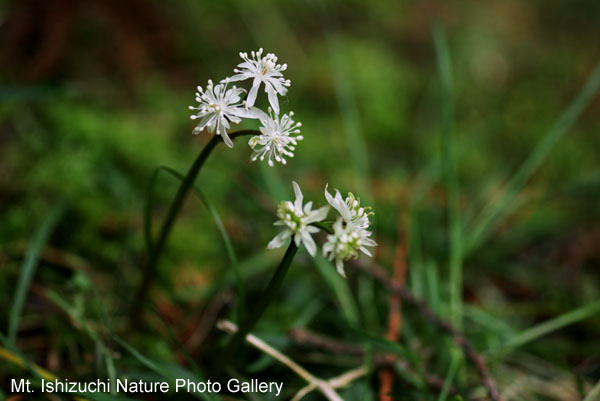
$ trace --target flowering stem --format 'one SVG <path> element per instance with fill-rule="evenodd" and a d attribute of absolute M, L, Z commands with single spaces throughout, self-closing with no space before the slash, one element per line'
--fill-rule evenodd
<path fill-rule="evenodd" d="M 212 139 L 208 142 L 191 166 L 181 183 L 173 200 L 169 208 L 166 216 L 161 226 L 158 237 L 154 246 L 150 237 L 146 238 L 148 261 L 145 265 L 141 282 L 135 293 L 130 316 L 131 320 L 137 319 L 139 316 L 140 309 L 144 304 L 149 290 L 155 277 L 159 258 L 166 244 L 172 228 L 179 213 L 186 197 L 193 185 L 201 169 L 217 144 L 223 141 L 220 135 L 214 135 Z M 261 132 L 254 130 L 241 130 L 228 135 L 233 139 L 240 136 L 253 135 L 259 135 Z"/>
<path fill-rule="evenodd" d="M 321 229 L 327 233 L 329 234 L 333 234 L 334 232 L 332 227 L 335 221 L 331 220 L 326 220 L 324 221 L 311 223 L 311 225 L 312 225 Z"/>
<path fill-rule="evenodd" d="M 294 257 L 298 249 L 293 239 L 292 239 L 274 275 L 253 309 L 242 322 L 239 329 L 229 342 L 224 358 L 221 358 L 215 371 L 217 377 L 224 367 L 231 362 L 233 357 L 237 352 L 244 341 L 246 336 L 258 321 L 272 301 L 280 288 L 287 273 Z"/>

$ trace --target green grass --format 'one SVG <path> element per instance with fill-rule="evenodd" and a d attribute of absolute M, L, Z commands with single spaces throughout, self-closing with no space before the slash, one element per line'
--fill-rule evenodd
<path fill-rule="evenodd" d="M 241 275 L 239 263 L 233 247 L 232 242 L 216 209 L 197 185 L 193 185 L 194 192 L 208 210 L 214 223 L 220 234 L 228 257 L 231 264 L 234 277 L 237 294 L 237 312 L 236 321 L 242 321 L 245 315 L 245 293 L 243 280 Z M 159 172 L 164 171 L 181 181 L 185 178 L 182 174 L 167 166 L 158 166 L 152 176 L 146 204 L 144 228 L 147 248 L 151 253 L 153 248 L 151 217 L 153 189 Z"/>
<path fill-rule="evenodd" d="M 462 231 L 460 208 L 460 196 L 457 172 L 457 162 L 455 154 L 454 113 L 454 101 L 452 69 L 450 54 L 444 31 L 438 23 L 433 28 L 433 35 L 439 72 L 441 91 L 440 95 L 441 109 L 441 126 L 442 162 L 445 183 L 449 234 L 449 307 L 453 324 L 461 331 L 463 310 L 462 301 L 463 285 L 462 260 L 463 254 Z"/>
<path fill-rule="evenodd" d="M 522 332 L 518 333 L 509 339 L 505 346 L 506 349 L 511 349 L 520 347 L 541 337 L 583 320 L 594 316 L 600 314 L 600 300 L 586 305 L 584 305 L 572 311 L 562 314 L 542 323 L 534 326 Z"/>
<path fill-rule="evenodd" d="M 17 335 L 19 323 L 24 305 L 30 285 L 34 277 L 39 261 L 40 255 L 44 248 L 52 231 L 59 222 L 66 209 L 66 203 L 60 200 L 53 208 L 39 227 L 36 232 L 24 258 L 20 271 L 19 279 L 16 286 L 12 303 L 10 307 L 10 312 L 7 337 L 10 344 L 14 344 Z"/>
<path fill-rule="evenodd" d="M 346 5 L 296 1 L 204 2 L 178 0 L 168 6 L 152 1 L 158 19 L 145 18 L 140 31 L 125 11 L 104 10 L 104 19 L 75 13 L 64 48 L 44 79 L 20 82 L 34 54 L 46 54 L 39 32 L 51 31 L 41 15 L 34 31 L 23 22 L 24 41 L 13 35 L 16 54 L 4 60 L 0 112 L 0 383 L 21 375 L 38 382 L 42 374 L 72 379 L 132 377 L 171 380 L 181 376 L 201 381 L 224 354 L 228 337 L 214 327 L 219 318 L 241 321 L 258 304 L 283 252 L 266 250 L 266 244 L 276 233 L 274 210 L 279 201 L 291 198 L 291 180 L 298 182 L 308 198 L 323 206 L 323 186 L 353 192 L 374 209 L 375 263 L 391 273 L 398 244 L 408 248 L 406 286 L 440 316 L 455 325 L 482 355 L 501 392 L 516 400 L 553 401 L 575 398 L 591 401 L 598 398 L 599 281 L 597 256 L 600 186 L 598 102 L 600 66 L 593 64 L 596 2 L 583 0 L 561 5 L 539 1 L 478 3 L 352 2 Z M 370 372 L 339 390 L 345 400 L 376 400 L 381 396 L 377 362 L 383 352 L 405 361 L 394 367 L 393 399 L 439 401 L 482 398 L 485 391 L 473 366 L 461 357 L 461 350 L 414 308 L 403 304 L 398 342 L 386 339 L 390 296 L 378 283 L 355 271 L 349 261 L 345 280 L 323 256 L 312 258 L 302 249 L 252 332 L 318 377 L 330 378 L 364 365 Z M 302 122 L 302 140 L 285 167 L 252 163 L 246 140 L 214 150 L 174 227 L 146 303 L 140 304 L 140 325 L 129 325 L 130 297 L 154 243 L 157 229 L 189 163 L 207 143 L 207 135 L 193 136 L 187 106 L 194 102 L 194 86 L 230 75 L 242 52 L 261 47 L 277 54 L 293 84 L 280 104 Z M 243 343 L 227 376 L 285 381 L 283 399 L 291 399 L 305 383 L 282 365 Z M 287 333 L 291 329 L 306 330 L 358 349 L 365 357 L 295 342 Z M 131 33 L 123 43 L 110 41 L 119 28 Z M 3 4 L 4 28 L 15 18 Z M 85 397 L 92 399 L 124 399 L 110 394 Z M 252 400 L 273 400 L 272 395 L 254 394 Z M 170 393 L 168 400 L 186 399 L 187 395 Z M 11 398 L 9 389 L 1 386 L 0 397 Z M 69 198 L 68 210 L 55 201 Z M 177 45 L 168 50 L 171 32 Z M 429 387 L 426 379 L 433 377 L 438 385 Z M 110 57 L 99 49 L 115 48 Z M 257 128 L 250 121 L 239 128 Z M 138 65 L 130 61 L 148 57 Z"/>
<path fill-rule="evenodd" d="M 470 252 L 484 242 L 498 225 L 506 214 L 512 211 L 517 203 L 517 196 L 519 192 L 549 155 L 551 151 L 568 132 L 580 116 L 594 99 L 600 89 L 600 63 L 598 63 L 592 71 L 586 82 L 578 94 L 545 134 L 519 168 L 507 182 L 499 198 L 490 203 L 482 212 L 469 231 L 471 233 L 467 239 L 466 252 Z"/>

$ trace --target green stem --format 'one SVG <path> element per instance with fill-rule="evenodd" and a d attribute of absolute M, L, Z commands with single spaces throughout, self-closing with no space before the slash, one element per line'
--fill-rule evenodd
<path fill-rule="evenodd" d="M 146 242 L 148 257 L 148 262 L 145 266 L 141 283 L 137 289 L 134 297 L 130 316 L 132 320 L 138 319 L 140 310 L 146 300 L 147 294 L 155 277 L 159 258 L 166 244 L 172 228 L 184 202 L 198 175 L 201 169 L 217 144 L 223 140 L 220 135 L 214 135 L 213 137 L 202 150 L 190 168 L 182 181 L 172 202 L 171 203 L 164 221 L 160 229 L 157 241 L 154 246 L 149 235 L 147 235 Z M 240 136 L 251 135 L 259 135 L 260 133 L 255 130 L 243 130 L 228 134 L 232 140 Z"/>
<path fill-rule="evenodd" d="M 335 222 L 336 221 L 330 220 L 324 220 L 326 221 L 310 223 L 312 225 L 321 229 L 327 233 L 329 234 L 333 234 L 334 232 L 332 227 Z"/>
<path fill-rule="evenodd" d="M 298 248 L 292 239 L 288 248 L 276 271 L 268 285 L 255 305 L 254 309 L 249 313 L 241 324 L 238 330 L 229 343 L 224 357 L 220 359 L 221 362 L 217 364 L 217 367 L 215 371 L 217 377 L 220 373 L 225 365 L 229 363 L 240 348 L 243 343 L 246 336 L 259 320 L 267 308 L 274 299 L 283 282 Z"/>
<path fill-rule="evenodd" d="M 447 212 L 449 228 L 449 286 L 451 321 L 457 328 L 462 329 L 463 303 L 462 299 L 463 279 L 462 265 L 463 261 L 463 246 L 460 210 L 460 200 L 454 132 L 454 96 L 453 91 L 452 68 L 448 45 L 442 25 L 436 24 L 433 27 L 433 37 L 437 56 L 439 73 L 441 84 L 441 115 L 442 151 L 447 201 Z"/>
<path fill-rule="evenodd" d="M 37 269 L 40 257 L 52 232 L 60 221 L 64 214 L 66 209 L 66 201 L 60 201 L 54 207 L 37 230 L 28 248 L 21 266 L 20 273 L 16 287 L 12 305 L 10 308 L 7 337 L 9 345 L 14 345 L 17 335 L 18 328 L 22 310 L 33 278 Z"/>

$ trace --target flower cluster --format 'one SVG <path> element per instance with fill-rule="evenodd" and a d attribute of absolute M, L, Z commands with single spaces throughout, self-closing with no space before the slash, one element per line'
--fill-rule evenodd
<path fill-rule="evenodd" d="M 266 158 L 269 165 L 273 167 L 274 161 L 286 164 L 286 157 L 292 157 L 298 141 L 304 139 L 300 134 L 300 123 L 296 123 L 292 120 L 293 112 L 280 115 L 280 108 L 278 96 L 285 96 L 290 85 L 290 80 L 284 78 L 283 73 L 287 68 L 287 64 L 277 64 L 278 57 L 271 53 L 263 54 L 262 47 L 257 52 L 253 51 L 249 54 L 244 52 L 239 54 L 243 61 L 233 70 L 236 75 L 226 78 L 216 85 L 210 80 L 204 90 L 200 85 L 196 94 L 197 107 L 189 106 L 190 110 L 196 111 L 190 118 L 200 120 L 198 124 L 193 131 L 194 135 L 206 129 L 210 132 L 220 136 L 228 147 L 233 147 L 233 143 L 228 134 L 231 124 L 238 124 L 244 119 L 257 119 L 260 123 L 260 134 L 250 139 L 249 144 L 254 151 L 252 161 L 259 159 L 262 161 Z M 259 89 L 263 86 L 270 106 L 267 113 L 255 106 Z M 251 79 L 252 85 L 249 91 L 235 86 L 228 87 L 231 82 L 245 81 Z"/>
<path fill-rule="evenodd" d="M 368 230 L 370 223 L 369 216 L 374 213 L 370 211 L 370 207 L 361 207 L 360 200 L 350 192 L 344 200 L 337 189 L 334 197 L 328 192 L 326 185 L 325 195 L 328 202 L 338 211 L 340 215 L 333 225 L 333 233 L 327 236 L 327 241 L 323 246 L 323 253 L 330 261 L 335 260 L 336 266 L 338 273 L 345 277 L 345 273 L 343 267 L 343 262 L 352 258 L 357 259 L 360 251 L 369 256 L 372 256 L 370 252 L 366 247 L 378 246 L 376 242 L 370 238 L 372 233 Z"/>
<path fill-rule="evenodd" d="M 303 206 L 303 195 L 297 183 L 293 181 L 293 185 L 296 198 L 294 202 L 288 201 L 281 202 L 277 211 L 277 215 L 280 219 L 273 225 L 283 226 L 284 230 L 277 235 L 268 245 L 269 249 L 279 248 L 284 245 L 287 239 L 292 236 L 297 246 L 302 242 L 311 256 L 316 255 L 316 245 L 311 235 L 318 232 L 319 228 L 311 224 L 323 221 L 327 216 L 329 209 L 328 205 L 312 211 L 312 203 L 310 201 Z"/>
<path fill-rule="evenodd" d="M 357 259 L 360 251 L 371 257 L 372 256 L 367 247 L 372 247 L 378 244 L 370 238 L 372 233 L 368 230 L 370 225 L 369 217 L 373 214 L 368 207 L 362 207 L 359 200 L 351 193 L 344 199 L 337 189 L 333 197 L 325 187 L 325 196 L 330 206 L 325 206 L 313 211 L 311 201 L 303 206 L 303 195 L 297 183 L 293 182 L 296 198 L 295 202 L 287 201 L 281 202 L 277 211 L 278 221 L 273 224 L 285 228 L 268 245 L 269 249 L 279 248 L 285 244 L 288 238 L 292 237 L 296 245 L 304 244 L 311 257 L 316 255 L 316 245 L 312 235 L 320 231 L 320 227 L 325 228 L 327 224 L 317 224 L 325 221 L 331 206 L 339 213 L 325 242 L 322 247 L 323 255 L 335 262 L 338 273 L 345 278 L 344 262 L 352 258 Z"/>
<path fill-rule="evenodd" d="M 266 160 L 270 167 L 277 163 L 286 164 L 288 159 L 293 157 L 297 144 L 303 137 L 300 133 L 301 123 L 294 121 L 292 111 L 281 113 L 279 96 L 285 96 L 291 83 L 283 74 L 288 64 L 279 64 L 277 56 L 272 53 L 263 54 L 262 48 L 257 51 L 241 52 L 242 62 L 233 69 L 234 74 L 216 84 L 209 80 L 205 88 L 198 86 L 195 100 L 199 105 L 188 107 L 196 113 L 190 117 L 199 121 L 192 134 L 206 130 L 219 136 L 228 147 L 234 147 L 229 132 L 232 124 L 239 124 L 246 118 L 260 121 L 259 131 L 247 142 L 252 150 L 251 161 Z M 322 229 L 329 232 L 322 247 L 322 254 L 336 264 L 337 271 L 345 277 L 344 262 L 352 258 L 356 259 L 361 252 L 371 257 L 369 248 L 377 245 L 371 237 L 370 226 L 370 208 L 361 207 L 360 200 L 350 193 L 344 198 L 337 189 L 334 196 L 330 194 L 326 185 L 324 193 L 329 205 L 313 210 L 311 201 L 303 205 L 303 195 L 297 183 L 293 182 L 296 200 L 280 202 L 277 211 L 278 221 L 274 224 L 282 227 L 282 231 L 269 242 L 268 249 L 280 248 L 291 239 L 297 246 L 304 245 L 311 256 L 316 256 L 317 246 L 312 236 Z M 269 105 L 266 112 L 256 106 L 258 94 L 262 86 Z M 235 86 L 233 82 L 252 81 L 249 90 Z M 338 216 L 334 219 L 326 221 L 330 208 L 336 209 Z"/>
<path fill-rule="evenodd" d="M 261 135 L 255 136 L 250 139 L 249 144 L 254 151 L 251 159 L 254 161 L 259 158 L 262 162 L 267 156 L 269 166 L 274 166 L 273 159 L 278 162 L 286 165 L 286 160 L 283 156 L 293 157 L 293 152 L 298 141 L 303 139 L 302 135 L 293 136 L 300 133 L 301 122 L 295 123 L 292 117 L 294 113 L 290 112 L 278 119 L 277 115 L 273 116 L 271 107 L 269 113 L 271 118 L 263 120 L 263 124 L 260 128 Z"/>

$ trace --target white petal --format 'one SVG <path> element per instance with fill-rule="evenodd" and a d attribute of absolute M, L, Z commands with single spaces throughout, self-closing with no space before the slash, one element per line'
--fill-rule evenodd
<path fill-rule="evenodd" d="M 374 246 L 378 246 L 378 244 L 373 240 L 369 238 L 363 238 L 363 239 L 365 246 L 369 246 L 373 247 Z M 369 234 L 370 236 L 370 233 Z"/>
<path fill-rule="evenodd" d="M 237 74 L 229 78 L 229 81 L 232 82 L 237 81 L 241 81 L 249 78 L 250 77 L 246 74 L 242 73 L 241 74 Z"/>
<path fill-rule="evenodd" d="M 226 119 L 222 117 L 221 116 L 221 120 L 220 120 L 223 127 L 224 127 L 223 131 L 224 133 L 225 129 L 229 129 L 230 127 L 229 121 Z"/>
<path fill-rule="evenodd" d="M 296 233 L 294 237 L 294 241 L 297 247 L 298 246 L 299 248 L 302 238 L 302 237 L 300 233 Z"/>
<path fill-rule="evenodd" d="M 287 92 L 287 88 L 286 88 L 282 85 L 280 80 L 276 79 L 270 79 L 269 81 L 273 86 L 277 93 L 278 93 L 281 95 L 285 95 Z M 272 74 L 282 76 L 281 72 L 277 74 Z"/>
<path fill-rule="evenodd" d="M 337 189 L 335 198 L 331 196 L 327 190 L 329 185 L 327 184 L 325 189 L 325 196 L 329 204 L 337 210 L 344 219 L 344 220 L 349 221 L 351 220 L 351 214 L 347 206 L 341 197 L 341 195 Z"/>
<path fill-rule="evenodd" d="M 256 107 L 243 108 L 241 107 L 233 110 L 232 113 L 237 116 L 244 118 L 259 119 L 268 118 L 268 114 Z"/>
<path fill-rule="evenodd" d="M 302 240 L 309 254 L 314 257 L 316 253 L 317 248 L 315 243 L 313 239 L 309 233 L 303 230 L 302 235 Z"/>
<path fill-rule="evenodd" d="M 268 249 L 273 249 L 281 247 L 285 244 L 287 239 L 291 236 L 292 232 L 288 229 L 285 230 L 281 232 L 272 239 L 267 246 Z"/>
<path fill-rule="evenodd" d="M 306 227 L 306 231 L 312 234 L 319 232 L 320 230 L 319 228 L 315 226 L 310 225 Z"/>
<path fill-rule="evenodd" d="M 206 126 L 207 127 L 209 132 L 214 133 L 217 126 L 217 120 L 216 116 L 213 116 L 209 121 Z"/>
<path fill-rule="evenodd" d="M 204 128 L 211 118 L 215 116 L 212 114 L 208 114 L 203 117 L 197 125 L 198 128 L 199 126 L 199 130 L 205 129 Z"/>
<path fill-rule="evenodd" d="M 337 271 L 342 277 L 346 278 L 346 274 L 345 274 L 343 261 L 340 259 L 336 259 L 336 265 Z"/>
<path fill-rule="evenodd" d="M 324 192 L 327 202 L 333 206 L 334 202 L 334 201 L 333 197 L 329 194 L 328 189 L 328 184 L 327 182 Z"/>
<path fill-rule="evenodd" d="M 255 78 L 251 89 L 248 95 L 246 102 L 246 107 L 248 108 L 253 106 L 255 102 L 257 95 L 258 90 L 261 82 L 259 78 Z"/>
<path fill-rule="evenodd" d="M 269 84 L 269 85 L 265 84 L 265 92 L 266 90 L 268 96 L 269 102 L 274 111 L 276 115 L 278 115 L 280 110 L 279 108 L 279 104 L 277 94 L 274 88 Z"/>
<path fill-rule="evenodd" d="M 225 131 L 223 129 L 221 136 L 225 144 L 230 148 L 234 147 L 233 146 L 233 142 L 232 141 Z"/>
<path fill-rule="evenodd" d="M 228 110 L 227 115 L 228 120 L 231 122 L 235 124 L 238 124 L 243 120 L 240 118 L 241 117 L 236 115 L 235 110 Z"/>
<path fill-rule="evenodd" d="M 294 205 L 297 209 L 302 210 L 302 207 L 303 195 L 299 186 L 295 181 L 292 181 L 293 186 L 296 199 Z"/>
<path fill-rule="evenodd" d="M 316 210 L 310 212 L 309 223 L 315 222 L 319 222 L 325 220 L 328 214 L 330 207 L 328 206 L 324 206 Z"/>
<path fill-rule="evenodd" d="M 372 257 L 372 255 L 369 250 L 364 247 L 360 247 L 360 250 L 365 254 L 371 257 Z"/>

